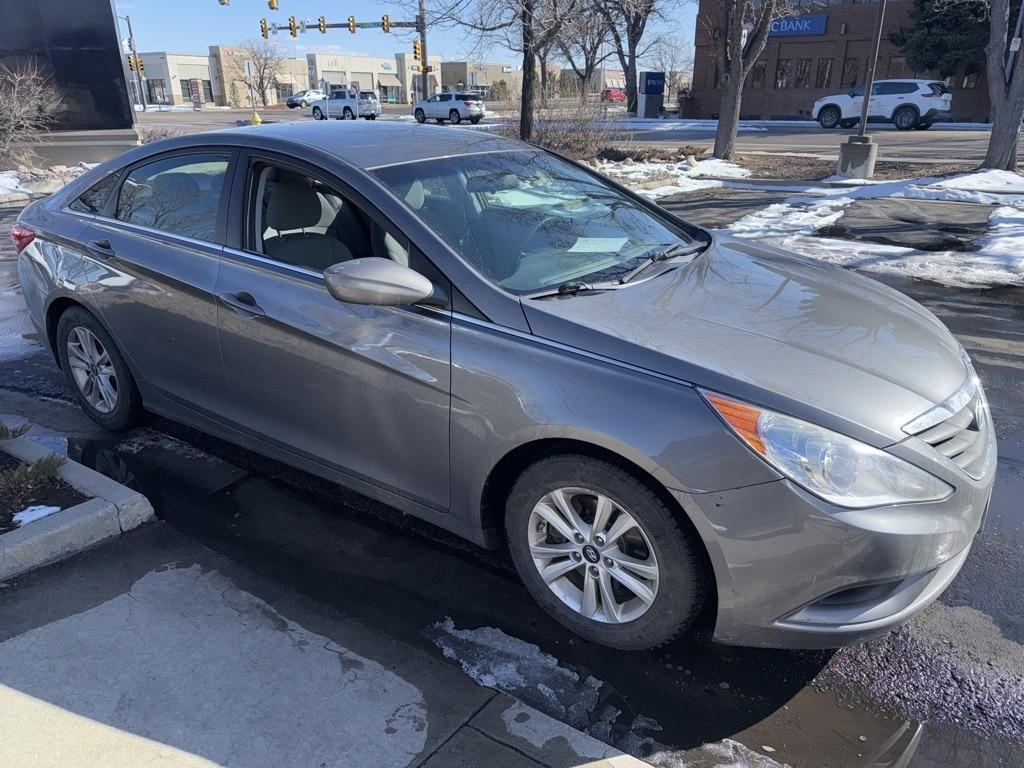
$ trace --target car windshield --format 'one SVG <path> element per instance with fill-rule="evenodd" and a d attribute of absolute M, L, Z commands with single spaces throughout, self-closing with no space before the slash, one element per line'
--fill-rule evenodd
<path fill-rule="evenodd" d="M 382 167 L 373 173 L 457 253 L 487 278 L 510 292 L 522 295 L 549 291 L 572 281 L 605 281 L 623 277 L 645 261 L 675 245 L 693 243 L 692 238 L 639 203 L 581 169 L 543 152 L 520 151 L 469 155 Z"/>

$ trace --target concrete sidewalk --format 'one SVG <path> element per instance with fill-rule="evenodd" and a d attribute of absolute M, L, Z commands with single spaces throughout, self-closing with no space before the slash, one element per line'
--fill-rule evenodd
<path fill-rule="evenodd" d="M 82 765 L 125 766 L 334 766 L 384 768 L 389 766 L 551 768 L 574 766 L 638 766 L 643 764 L 503 694 L 477 685 L 452 665 L 249 572 L 160 522 L 0 588 L 0 720 L 4 725 L 0 762 L 6 768 Z"/>

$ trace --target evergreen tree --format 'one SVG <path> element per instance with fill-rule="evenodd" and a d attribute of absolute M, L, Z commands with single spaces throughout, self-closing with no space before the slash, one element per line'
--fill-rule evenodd
<path fill-rule="evenodd" d="M 946 0 L 914 0 L 914 6 L 910 13 L 911 25 L 890 34 L 890 40 L 905 56 L 908 67 L 915 72 L 936 72 L 944 78 L 954 74 L 969 65 L 985 66 L 985 47 L 988 41 L 989 33 L 986 3 L 980 2 L 950 2 Z"/>

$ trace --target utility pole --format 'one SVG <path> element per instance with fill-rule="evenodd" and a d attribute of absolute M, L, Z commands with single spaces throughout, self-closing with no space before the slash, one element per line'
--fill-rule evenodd
<path fill-rule="evenodd" d="M 859 133 L 860 138 L 866 136 L 869 107 L 880 46 L 886 5 L 886 0 L 880 0 L 873 43 L 873 52 L 866 75 L 865 92 L 862 106 Z"/>
<path fill-rule="evenodd" d="M 420 36 L 421 52 L 421 73 L 422 79 L 421 83 L 422 87 L 423 99 L 428 99 L 431 95 L 429 89 L 429 79 L 430 75 L 426 36 L 426 19 L 425 0 L 418 0 L 417 30 Z"/>
<path fill-rule="evenodd" d="M 873 176 L 878 147 L 867 133 L 867 123 L 877 61 L 886 7 L 886 0 L 880 0 L 873 41 L 873 52 L 867 69 L 858 134 L 852 136 L 844 143 L 840 145 L 837 170 L 837 175 L 855 178 L 867 179 Z"/>
<path fill-rule="evenodd" d="M 122 17 L 126 22 L 129 35 L 129 47 L 133 58 L 136 64 L 135 69 L 135 77 L 140 101 L 143 111 L 147 111 L 147 105 L 140 73 L 138 65 L 139 61 L 131 24 L 130 17 L 126 15 Z"/>

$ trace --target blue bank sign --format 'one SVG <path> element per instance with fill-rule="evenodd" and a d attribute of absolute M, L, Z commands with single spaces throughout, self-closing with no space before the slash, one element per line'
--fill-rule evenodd
<path fill-rule="evenodd" d="M 828 14 L 814 15 L 784 16 L 771 23 L 769 36 L 801 36 L 822 35 L 826 32 Z"/>

